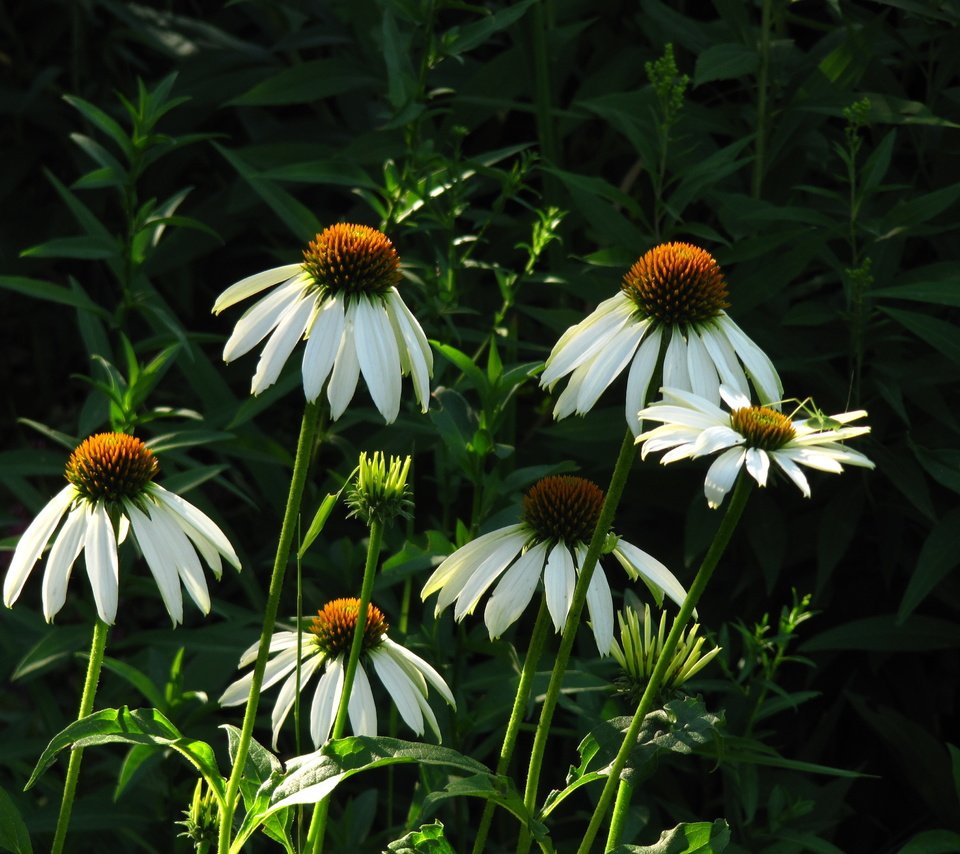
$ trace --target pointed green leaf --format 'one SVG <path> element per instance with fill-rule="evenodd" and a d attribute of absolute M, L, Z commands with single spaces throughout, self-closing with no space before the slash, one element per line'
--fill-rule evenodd
<path fill-rule="evenodd" d="M 454 848 L 446 841 L 443 831 L 443 825 L 437 821 L 428 825 L 422 825 L 419 830 L 405 834 L 402 838 L 390 843 L 385 851 L 395 854 L 455 854 Z"/>
<path fill-rule="evenodd" d="M 960 329 L 954 324 L 925 314 L 897 309 L 881 308 L 883 312 L 887 314 L 953 362 L 960 364 Z"/>
<path fill-rule="evenodd" d="M 758 54 L 756 50 L 739 43 L 716 44 L 703 51 L 697 58 L 694 74 L 694 87 L 699 86 L 707 82 L 734 79 L 753 74 L 758 66 Z"/>
<path fill-rule="evenodd" d="M 5 790 L 0 789 L 0 851 L 7 851 L 16 854 L 33 854 L 29 833 L 21 815 L 15 804 Z"/>
<path fill-rule="evenodd" d="M 712 822 L 683 823 L 669 831 L 663 831 L 657 843 L 647 846 L 622 845 L 615 848 L 612 854 L 721 854 L 726 848 L 730 840 L 730 827 L 724 819 L 718 819 Z"/>
<path fill-rule="evenodd" d="M 915 568 L 903 596 L 897 616 L 897 622 L 901 625 L 942 579 L 946 577 L 960 562 L 960 506 L 947 513 L 930 533 L 921 549 Z"/>
<path fill-rule="evenodd" d="M 311 523 L 303 537 L 302 543 L 298 551 L 298 557 L 302 558 L 311 545 L 322 531 L 329 517 L 339 498 L 341 493 L 330 493 L 324 498 L 315 514 Z"/>
<path fill-rule="evenodd" d="M 41 280 L 18 276 L 0 276 L 0 288 L 13 291 L 34 298 L 65 305 L 71 306 L 79 310 L 94 313 L 104 318 L 109 318 L 109 313 L 91 300 L 86 294 L 73 291 L 65 287 Z"/>

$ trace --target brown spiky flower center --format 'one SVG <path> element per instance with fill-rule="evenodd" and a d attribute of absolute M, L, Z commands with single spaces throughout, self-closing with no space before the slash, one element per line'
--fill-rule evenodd
<path fill-rule="evenodd" d="M 65 474 L 67 480 L 76 487 L 81 497 L 91 501 L 119 502 L 124 499 L 137 499 L 159 471 L 159 465 L 154 455 L 140 439 L 121 433 L 102 433 L 88 437 L 73 451 L 66 465 Z"/>
<path fill-rule="evenodd" d="M 639 258 L 625 275 L 621 286 L 622 290 L 634 303 L 640 315 L 663 324 L 695 324 L 712 319 L 729 306 L 727 285 L 719 265 L 708 252 L 691 244 L 680 242 L 671 242 L 654 247 Z"/>
<path fill-rule="evenodd" d="M 357 623 L 360 601 L 356 598 L 340 598 L 328 602 L 312 620 L 308 630 L 315 636 L 317 646 L 329 656 L 349 653 Z M 379 608 L 370 603 L 367 609 L 367 616 L 363 630 L 362 651 L 366 652 L 379 646 L 389 627 L 387 622 Z"/>
<path fill-rule="evenodd" d="M 766 450 L 777 450 L 795 437 L 795 431 L 789 418 L 783 414 L 767 407 L 744 407 L 731 412 L 731 427 L 745 438 L 749 446 Z"/>
<path fill-rule="evenodd" d="M 329 227 L 317 235 L 304 251 L 303 267 L 319 288 L 335 294 L 375 296 L 383 294 L 400 281 L 399 257 L 392 243 L 382 232 L 364 225 L 339 223 Z"/>
<path fill-rule="evenodd" d="M 534 531 L 541 541 L 563 541 L 569 544 L 589 542 L 598 521 L 604 500 L 604 493 L 596 484 L 584 478 L 572 476 L 552 476 L 540 479 L 523 498 L 522 518 Z"/>

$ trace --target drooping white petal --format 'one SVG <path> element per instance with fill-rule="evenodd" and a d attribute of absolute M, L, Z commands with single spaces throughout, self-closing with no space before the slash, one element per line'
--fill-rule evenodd
<path fill-rule="evenodd" d="M 700 339 L 711 358 L 722 382 L 734 388 L 745 396 L 749 396 L 749 386 L 746 376 L 733 347 L 723 330 L 722 326 L 717 323 L 712 323 L 700 332 Z"/>
<path fill-rule="evenodd" d="M 741 392 L 735 388 L 722 383 L 720 390 L 720 395 L 726 405 L 733 411 L 743 408 L 748 408 L 752 406 L 749 395 Z"/>
<path fill-rule="evenodd" d="M 766 452 L 762 449 L 750 447 L 746 451 L 745 463 L 747 471 L 757 482 L 761 487 L 766 485 L 770 464 L 770 460 Z"/>
<path fill-rule="evenodd" d="M 45 619 L 50 623 L 62 607 L 65 601 L 67 587 L 72 568 L 84 544 L 85 526 L 88 513 L 86 505 L 81 505 L 70 512 L 49 553 L 42 588 L 42 606 Z"/>
<path fill-rule="evenodd" d="M 671 330 L 671 334 L 664 359 L 663 372 L 663 386 L 690 392 L 690 379 L 687 364 L 687 346 L 682 332 L 677 326 Z"/>
<path fill-rule="evenodd" d="M 23 533 L 18 543 L 4 580 L 3 600 L 6 607 L 11 607 L 18 597 L 32 569 L 67 509 L 77 494 L 76 487 L 71 484 L 62 489 L 45 505 Z"/>
<path fill-rule="evenodd" d="M 741 447 L 734 447 L 721 454 L 711 465 L 705 478 L 704 491 L 708 504 L 712 508 L 719 507 L 725 496 L 730 490 L 743 463 L 746 453 Z"/>
<path fill-rule="evenodd" d="M 639 575 L 651 590 L 660 602 L 664 593 L 678 605 L 682 605 L 687 592 L 672 572 L 660 561 L 626 540 L 620 539 L 613 553 L 630 576 L 636 580 Z"/>
<path fill-rule="evenodd" d="M 646 403 L 647 391 L 658 361 L 662 337 L 662 330 L 660 326 L 648 327 L 648 333 L 643 339 L 631 365 L 628 375 L 625 399 L 626 420 L 635 437 L 640 434 L 642 427 L 638 412 Z"/>
<path fill-rule="evenodd" d="M 312 325 L 307 329 L 308 336 L 303 356 L 302 369 L 305 397 L 308 402 L 313 402 L 319 397 L 324 383 L 329 375 L 341 343 L 344 326 L 344 311 L 342 298 L 328 297 L 321 305 Z"/>
<path fill-rule="evenodd" d="M 687 364 L 692 392 L 716 404 L 720 402 L 719 388 L 720 382 L 716 368 L 700 337 L 695 330 L 689 329 L 687 340 Z"/>
<path fill-rule="evenodd" d="M 338 420 L 354 395 L 359 377 L 360 369 L 356 351 L 354 324 L 356 313 L 356 303 L 354 302 L 346 309 L 344 327 L 335 361 L 327 388 L 327 396 L 330 404 L 332 421 Z"/>
<path fill-rule="evenodd" d="M 314 301 L 311 296 L 300 300 L 286 309 L 281 319 L 261 353 L 256 370 L 251 382 L 251 393 L 256 396 L 275 383 L 294 348 L 301 339 L 314 308 Z"/>
<path fill-rule="evenodd" d="M 800 490 L 805 497 L 809 498 L 811 493 L 808 481 L 805 475 L 797 464 L 792 461 L 789 457 L 778 451 L 773 451 L 770 455 L 778 465 L 795 484 Z"/>
<path fill-rule="evenodd" d="M 500 541 L 515 537 L 524 530 L 523 525 L 518 523 L 483 534 L 455 551 L 441 562 L 424 585 L 421 592 L 421 599 L 425 600 L 428 596 L 451 583 L 466 565 L 475 565 L 482 561 L 496 546 Z"/>
<path fill-rule="evenodd" d="M 704 456 L 732 446 L 742 444 L 746 441 L 745 437 L 727 425 L 717 425 L 704 429 L 695 441 L 693 456 Z"/>
<path fill-rule="evenodd" d="M 646 328 L 644 324 L 628 323 L 610 338 L 606 347 L 592 362 L 578 394 L 576 411 L 582 415 L 590 410 L 603 392 L 616 378 L 631 360 Z"/>
<path fill-rule="evenodd" d="M 279 732 L 293 705 L 296 696 L 297 678 L 296 668 L 294 668 L 282 686 L 274 706 L 271 717 L 272 731 L 272 745 L 275 752 L 277 749 Z M 322 654 L 315 654 L 304 658 L 301 665 L 300 674 L 300 686 L 302 692 L 323 658 Z"/>
<path fill-rule="evenodd" d="M 282 286 L 256 303 L 247 310 L 236 323 L 231 335 L 225 344 L 223 354 L 224 361 L 228 363 L 250 351 L 272 331 L 281 320 L 286 310 L 302 299 L 303 284 L 296 279 Z"/>
<path fill-rule="evenodd" d="M 396 338 L 384 305 L 379 300 L 375 302 L 361 296 L 356 302 L 357 306 L 354 329 L 358 362 L 374 403 L 388 424 L 393 423 L 399 411 L 401 388 L 401 376 L 400 361 Z"/>
<path fill-rule="evenodd" d="M 271 637 L 268 649 L 268 654 L 272 655 L 283 650 L 296 646 L 297 642 L 297 633 L 292 631 L 275 631 Z M 260 641 L 259 639 L 251 644 L 244 652 L 239 661 L 238 667 L 242 668 L 251 664 L 255 661 L 259 650 Z"/>
<path fill-rule="evenodd" d="M 263 290 L 287 279 L 298 275 L 302 270 L 302 264 L 291 264 L 266 270 L 243 279 L 229 287 L 218 296 L 212 310 L 214 314 L 218 314 L 225 309 Z"/>
<path fill-rule="evenodd" d="M 576 584 L 576 574 L 573 557 L 567 547 L 562 543 L 558 543 L 549 553 L 544 574 L 544 583 L 547 607 L 556 632 L 560 632 L 565 622 L 572 600 L 574 588 Z"/>
<path fill-rule="evenodd" d="M 589 372 L 591 361 L 586 361 L 574 370 L 566 386 L 559 396 L 554 407 L 553 414 L 554 420 L 562 420 L 575 412 L 581 389 Z"/>
<path fill-rule="evenodd" d="M 752 380 L 762 404 L 779 407 L 783 392 L 783 387 L 772 361 L 740 328 L 726 313 L 717 318 L 717 322 L 723 329 Z"/>
<path fill-rule="evenodd" d="M 529 603 L 540 579 L 546 555 L 546 546 L 542 542 L 527 550 L 505 573 L 487 603 L 484 613 L 484 618 L 491 640 L 500 637 L 504 631 L 518 619 Z"/>
<path fill-rule="evenodd" d="M 598 562 L 595 568 L 587 589 L 586 603 L 599 653 L 602 658 L 609 655 L 613 640 L 614 619 L 612 595 L 602 567 Z"/>
<path fill-rule="evenodd" d="M 93 506 L 86 526 L 84 547 L 86 571 L 93 591 L 98 613 L 102 622 L 112 625 L 115 621 L 118 604 L 118 560 L 116 540 L 112 523 L 103 502 L 98 500 Z"/>
<path fill-rule="evenodd" d="M 157 484 L 150 484 L 149 492 L 169 508 L 177 518 L 177 523 L 187 535 L 199 548 L 201 540 L 205 540 L 235 568 L 240 570 L 240 562 L 232 545 L 222 531 L 205 513 L 180 496 L 165 489 Z M 202 552 L 205 558 L 207 552 Z M 213 563 L 208 561 L 213 569 Z"/>
<path fill-rule="evenodd" d="M 410 372 L 416 396 L 422 411 L 426 412 L 429 406 L 430 390 L 430 378 L 433 366 L 433 355 L 426 337 L 416 318 L 409 310 L 395 289 L 391 289 L 386 295 L 388 310 L 391 320 L 398 335 L 398 343 L 406 354 L 409 364 Z"/>
<path fill-rule="evenodd" d="M 500 576 L 520 551 L 526 538 L 525 532 L 503 541 L 469 576 L 458 595 L 454 615 L 455 619 L 459 621 L 466 615 L 472 613 L 480 599 L 486 591 Z M 437 608 L 445 607 L 450 595 L 448 589 L 444 588 L 440 595 Z"/>
<path fill-rule="evenodd" d="M 354 682 L 348 705 L 348 715 L 353 733 L 357 735 L 377 736 L 377 711 L 369 681 L 361 662 L 356 668 Z"/>
<path fill-rule="evenodd" d="M 427 662 L 412 652 L 385 636 L 381 639 L 383 646 L 391 651 L 394 657 L 403 659 L 420 672 L 434 689 L 438 691 L 448 704 L 456 708 L 456 703 L 449 687 L 437 671 Z"/>
<path fill-rule="evenodd" d="M 601 303 L 593 313 L 565 333 L 554 347 L 546 362 L 546 367 L 540 378 L 540 387 L 549 387 L 564 375 L 571 372 L 605 348 L 610 338 L 625 324 L 630 322 L 634 307 L 627 297 L 621 292 Z"/>
<path fill-rule="evenodd" d="M 126 505 L 125 513 L 130 519 L 136 540 L 158 587 L 163 603 L 175 626 L 181 623 L 183 618 L 182 599 L 179 577 L 175 560 L 165 541 L 163 528 L 158 525 L 131 502 Z"/>
<path fill-rule="evenodd" d="M 310 711 L 310 728 L 311 738 L 314 744 L 318 748 L 329 739 L 330 732 L 335 721 L 343 686 L 344 674 L 343 659 L 342 655 L 327 661 L 326 669 L 320 680 L 314 695 Z"/>
<path fill-rule="evenodd" d="M 781 456 L 792 460 L 796 463 L 819 470 L 836 474 L 843 473 L 842 465 L 834 456 L 817 447 L 791 447 L 787 446 L 778 450 Z"/>
<path fill-rule="evenodd" d="M 418 692 L 403 669 L 394 661 L 388 651 L 382 648 L 371 650 L 370 656 L 374 669 L 391 697 L 405 723 L 418 735 L 423 735 L 424 725 L 421 709 L 416 697 Z"/>
<path fill-rule="evenodd" d="M 265 691 L 281 680 L 295 667 L 297 659 L 297 651 L 295 647 L 283 651 L 268 661 L 264 671 L 264 676 L 260 691 Z M 237 705 L 247 700 L 252 682 L 252 670 L 229 685 L 218 701 L 221 706 Z"/>
<path fill-rule="evenodd" d="M 150 508 L 151 521 L 155 527 L 158 535 L 164 543 L 176 567 L 184 586 L 190 596 L 204 614 L 208 614 L 211 606 L 209 592 L 200 562 L 194 549 L 182 529 L 177 525 L 175 516 L 163 505 L 155 505 Z"/>

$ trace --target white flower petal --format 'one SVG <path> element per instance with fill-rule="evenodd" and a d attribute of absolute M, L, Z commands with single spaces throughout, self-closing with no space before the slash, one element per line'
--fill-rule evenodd
<path fill-rule="evenodd" d="M 657 364 L 661 347 L 662 331 L 660 326 L 648 327 L 648 333 L 643 339 L 631 365 L 628 375 L 625 399 L 626 417 L 628 425 L 636 437 L 641 432 L 642 426 L 638 413 L 646 403 L 647 392 Z"/>
<path fill-rule="evenodd" d="M 84 544 L 85 528 L 87 513 L 85 505 L 80 505 L 68 514 L 65 522 L 51 548 L 43 578 L 42 593 L 42 606 L 45 619 L 50 623 L 65 603 L 67 587 L 72 568 Z"/>
<path fill-rule="evenodd" d="M 354 301 L 346 310 L 344 328 L 327 389 L 327 395 L 331 410 L 331 417 L 335 422 L 341 416 L 354 395 L 360 372 L 360 368 L 356 350 L 354 324 L 356 313 L 356 305 Z"/>
<path fill-rule="evenodd" d="M 330 373 L 340 346 L 344 327 L 344 311 L 342 298 L 328 297 L 320 306 L 312 324 L 307 329 L 307 339 L 302 362 L 302 372 L 305 397 L 308 402 L 314 402 L 320 395 L 323 385 Z"/>
<path fill-rule="evenodd" d="M 92 509 L 86 526 L 84 547 L 86 571 L 93 591 L 99 617 L 105 623 L 112 625 L 115 621 L 118 604 L 118 560 L 116 540 L 112 523 L 103 502 L 97 501 Z"/>
<path fill-rule="evenodd" d="M 546 555 L 546 545 L 541 543 L 529 549 L 510 567 L 501 579 L 485 607 L 484 618 L 491 639 L 496 639 L 517 620 L 529 604 L 540 578 Z"/>
<path fill-rule="evenodd" d="M 277 748 L 280 728 L 288 715 L 296 697 L 297 677 L 295 666 L 284 683 L 279 693 L 273 709 L 271 719 L 273 740 L 272 745 L 275 752 Z M 324 657 L 320 654 L 313 654 L 303 659 L 300 670 L 300 686 L 302 691 Z"/>
<path fill-rule="evenodd" d="M 3 600 L 6 607 L 11 607 L 18 597 L 33 567 L 40 556 L 54 531 L 76 495 L 76 487 L 71 484 L 62 489 L 45 505 L 20 537 L 4 581 Z"/>
<path fill-rule="evenodd" d="M 459 621 L 466 615 L 472 613 L 482 596 L 512 562 L 520 551 L 527 535 L 522 533 L 499 544 L 495 550 L 489 554 L 483 562 L 476 566 L 457 595 L 457 602 L 454 613 L 455 619 Z M 437 607 L 442 610 L 450 600 L 451 590 L 444 588 L 439 597 Z"/>
<path fill-rule="evenodd" d="M 635 579 L 640 576 L 660 602 L 664 593 L 678 605 L 681 605 L 686 597 L 686 591 L 672 572 L 662 563 L 636 546 L 620 538 L 613 554 L 631 577 Z"/>
<path fill-rule="evenodd" d="M 603 392 L 616 378 L 631 360 L 646 329 L 645 324 L 635 323 L 628 323 L 610 338 L 604 350 L 591 361 L 589 369 L 577 396 L 577 412 L 582 415 L 590 410 Z"/>
<path fill-rule="evenodd" d="M 449 687 L 437 671 L 429 664 L 417 655 L 396 643 L 385 635 L 382 639 L 382 644 L 396 657 L 404 660 L 421 673 L 429 684 L 435 688 L 449 705 L 456 708 L 456 703 Z"/>
<path fill-rule="evenodd" d="M 711 358 L 722 382 L 732 387 L 745 396 L 749 397 L 749 386 L 746 376 L 733 347 L 719 323 L 712 322 L 700 331 L 700 339 Z"/>
<path fill-rule="evenodd" d="M 392 289 L 385 294 L 390 318 L 396 332 L 401 351 L 405 352 L 416 396 L 422 411 L 426 412 L 429 406 L 430 390 L 430 378 L 433 366 L 433 355 L 426 337 L 417 319 L 409 310 L 396 290 Z"/>
<path fill-rule="evenodd" d="M 782 400 L 783 386 L 771 360 L 740 328 L 729 316 L 724 313 L 716 320 L 726 334 L 752 380 L 762 404 L 773 405 Z"/>
<path fill-rule="evenodd" d="M 328 740 L 336 717 L 342 691 L 344 678 L 342 655 L 327 661 L 326 669 L 319 682 L 310 708 L 310 732 L 313 743 L 318 748 Z"/>
<path fill-rule="evenodd" d="M 687 346 L 687 366 L 693 393 L 709 400 L 715 404 L 719 404 L 720 400 L 719 389 L 720 382 L 717 370 L 697 331 L 692 329 L 688 331 Z"/>
<path fill-rule="evenodd" d="M 682 331 L 677 327 L 673 327 L 664 359 L 663 372 L 663 386 L 690 392 L 691 387 L 687 359 L 687 346 Z"/>
<path fill-rule="evenodd" d="M 228 363 L 250 351 L 278 325 L 286 310 L 300 301 L 303 293 L 303 284 L 298 279 L 282 286 L 250 307 L 236 323 L 232 333 L 225 344 L 223 352 L 223 360 Z"/>
<path fill-rule="evenodd" d="M 699 435 L 694 443 L 694 450 L 692 455 L 696 457 L 707 455 L 729 447 L 742 444 L 746 441 L 745 437 L 727 425 L 716 425 L 705 429 Z"/>
<path fill-rule="evenodd" d="M 788 458 L 799 464 L 812 468 L 830 473 L 839 474 L 843 471 L 842 466 L 833 455 L 826 452 L 822 448 L 808 447 L 787 447 L 779 449 L 780 456 Z"/>
<path fill-rule="evenodd" d="M 294 631 L 276 631 L 272 636 L 268 648 L 268 654 L 273 655 L 278 652 L 295 647 L 297 643 L 297 633 Z M 242 668 L 255 662 L 259 650 L 260 640 L 258 639 L 249 646 L 242 655 L 239 662 L 238 667 Z"/>
<path fill-rule="evenodd" d="M 780 452 L 774 451 L 770 455 L 777 464 L 795 484 L 800 490 L 805 497 L 809 498 L 811 493 L 808 481 L 805 475 L 797 464 L 787 456 Z"/>
<path fill-rule="evenodd" d="M 709 506 L 714 509 L 720 506 L 725 496 L 729 492 L 744 461 L 746 453 L 742 448 L 736 447 L 723 452 L 711 465 L 705 479 L 704 492 Z"/>
<path fill-rule="evenodd" d="M 295 303 L 285 310 L 280 321 L 263 349 L 254 375 L 251 382 L 251 394 L 258 395 L 275 383 L 292 351 L 303 336 L 308 322 L 314 309 L 314 297 L 307 297 Z"/>
<path fill-rule="evenodd" d="M 182 599 L 179 577 L 175 560 L 165 540 L 163 527 L 139 510 L 132 502 L 127 504 L 125 511 L 130 519 L 136 540 L 158 587 L 163 602 L 174 626 L 181 623 L 183 618 Z"/>
<path fill-rule="evenodd" d="M 603 657 L 609 655 L 613 643 L 614 615 L 612 595 L 602 567 L 598 562 L 595 568 L 587 589 L 586 603 L 599 653 Z"/>
<path fill-rule="evenodd" d="M 202 511 L 180 496 L 165 489 L 157 484 L 150 484 L 149 493 L 160 501 L 173 512 L 177 523 L 188 537 L 200 548 L 201 540 L 207 543 L 220 554 L 236 569 L 240 570 L 240 562 L 230 542 L 218 526 Z M 206 560 L 207 553 L 201 549 Z M 213 563 L 208 561 L 213 569 Z"/>
<path fill-rule="evenodd" d="M 570 608 L 576 583 L 576 573 L 573 556 L 563 543 L 557 543 L 549 553 L 544 574 L 544 583 L 547 606 L 556 632 L 561 632 Z"/>
<path fill-rule="evenodd" d="M 418 692 L 401 666 L 394 661 L 386 650 L 379 648 L 371 651 L 369 656 L 375 670 L 406 724 L 418 735 L 423 735 L 424 725 L 421 709 L 416 696 Z"/>
<path fill-rule="evenodd" d="M 302 273 L 302 264 L 291 264 L 266 270 L 243 279 L 228 288 L 217 297 L 213 309 L 213 314 L 218 314 L 226 308 L 235 304 L 271 286 Z"/>
<path fill-rule="evenodd" d="M 762 449 L 750 447 L 746 451 L 745 463 L 747 471 L 757 482 L 762 487 L 766 485 L 770 464 L 770 460 L 766 452 Z"/>
<path fill-rule="evenodd" d="M 558 379 L 574 370 L 603 349 L 611 336 L 630 320 L 633 312 L 633 305 L 621 291 L 616 295 L 600 303 L 588 317 L 566 331 L 561 337 L 546 360 L 546 367 L 540 378 L 540 387 L 551 387 Z"/>
<path fill-rule="evenodd" d="M 394 422 L 399 411 L 401 391 L 401 369 L 396 337 L 383 303 L 362 297 L 356 300 L 355 336 L 357 357 L 361 370 L 374 403 L 388 425 Z"/>
<path fill-rule="evenodd" d="M 377 736 L 377 711 L 369 681 L 362 663 L 359 663 L 356 669 L 354 681 L 348 705 L 348 715 L 353 733 L 357 735 Z"/>

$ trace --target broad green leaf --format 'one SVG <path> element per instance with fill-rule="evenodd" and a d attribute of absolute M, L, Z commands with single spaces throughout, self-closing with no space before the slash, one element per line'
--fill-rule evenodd
<path fill-rule="evenodd" d="M 149 744 L 138 744 L 132 746 L 125 757 L 120 770 L 113 793 L 113 801 L 119 800 L 137 773 L 151 760 L 159 759 L 160 755 L 154 746 Z"/>
<path fill-rule="evenodd" d="M 469 356 L 451 345 L 432 339 L 429 341 L 433 347 L 450 362 L 461 371 L 479 393 L 482 399 L 489 393 L 490 385 L 484 373 L 473 361 Z"/>
<path fill-rule="evenodd" d="M 901 625 L 942 579 L 946 577 L 960 562 L 960 506 L 948 512 L 937 524 L 926 539 L 918 557 L 915 567 L 901 601 L 897 616 L 897 622 Z"/>
<path fill-rule="evenodd" d="M 839 778 L 856 779 L 872 776 L 855 771 L 787 758 L 780 755 L 770 747 L 753 739 L 724 735 L 722 742 L 710 744 L 697 750 L 697 754 L 714 759 L 718 762 L 731 765 L 760 766 L 777 768 L 800 772 L 806 774 L 817 774 Z"/>
<path fill-rule="evenodd" d="M 21 251 L 21 257 L 47 258 L 60 258 L 90 260 L 101 260 L 120 257 L 120 249 L 116 241 L 103 241 L 90 236 L 76 236 L 70 237 L 55 238 L 46 242 Z"/>
<path fill-rule="evenodd" d="M 960 849 L 960 834 L 952 830 L 940 829 L 921 832 L 908 841 L 905 845 L 898 850 L 897 854 L 956 854 Z"/>
<path fill-rule="evenodd" d="M 647 846 L 622 845 L 613 849 L 613 854 L 721 854 L 726 848 L 730 840 L 730 827 L 724 819 L 718 819 L 712 822 L 683 823 L 668 831 L 663 831 L 657 843 Z"/>
<path fill-rule="evenodd" d="M 957 123 L 937 116 L 931 112 L 928 106 L 921 102 L 908 100 L 884 93 L 868 92 L 863 95 L 869 98 L 871 107 L 869 118 L 870 123 L 914 124 L 953 128 L 960 127 Z"/>
<path fill-rule="evenodd" d="M 919 196 L 913 196 L 908 200 L 897 205 L 890 211 L 879 226 L 880 239 L 899 235 L 917 225 L 927 222 L 940 214 L 960 198 L 960 183 L 956 183 Z"/>
<path fill-rule="evenodd" d="M 55 761 L 60 752 L 68 748 L 75 749 L 111 743 L 147 744 L 176 751 L 193 764 L 212 788 L 217 797 L 222 801 L 224 794 L 224 782 L 219 773 L 213 749 L 204 742 L 184 737 L 170 721 L 156 709 L 130 709 L 125 705 L 118 709 L 105 709 L 73 722 L 53 738 L 42 753 L 24 789 L 29 790 L 38 779 Z"/>
<path fill-rule="evenodd" d="M 493 802 L 512 813 L 523 823 L 530 828 L 535 838 L 543 838 L 546 833 L 546 828 L 538 822 L 532 820 L 521 796 L 508 778 L 486 774 L 481 774 L 452 780 L 441 790 L 429 793 L 423 800 L 424 809 L 428 809 L 435 803 L 451 798 L 468 796 L 482 798 Z"/>
<path fill-rule="evenodd" d="M 960 327 L 952 323 L 920 313 L 888 308 L 880 308 L 883 312 L 887 314 L 953 362 L 960 364 Z"/>
<path fill-rule="evenodd" d="M 396 854 L 456 854 L 451 845 L 446 841 L 443 831 L 443 826 L 438 820 L 428 825 L 422 825 L 419 830 L 412 831 L 387 846 L 386 851 Z"/>
<path fill-rule="evenodd" d="M 43 636 L 19 661 L 11 677 L 11 681 L 26 680 L 42 674 L 50 667 L 58 662 L 71 657 L 90 642 L 90 629 L 82 626 L 65 626 L 63 627 L 49 628 Z"/>
<path fill-rule="evenodd" d="M 892 156 L 896 139 L 896 130 L 890 130 L 871 153 L 861 169 L 861 189 L 866 194 L 870 194 L 876 190 L 887 173 Z"/>
<path fill-rule="evenodd" d="M 388 7 L 383 10 L 381 24 L 381 35 L 383 46 L 383 55 L 387 72 L 387 99 L 394 109 L 398 110 L 414 98 L 418 85 L 411 60 L 410 37 L 402 33 L 393 14 Z"/>
<path fill-rule="evenodd" d="M 95 313 L 104 318 L 109 318 L 109 313 L 92 301 L 85 294 L 75 292 L 63 286 L 32 278 L 17 276 L 0 276 L 0 288 L 10 290 L 37 299 L 75 307 L 79 310 Z"/>
<path fill-rule="evenodd" d="M 227 103 L 238 106 L 271 106 L 308 103 L 314 103 L 328 97 L 361 90 L 378 91 L 380 82 L 376 77 L 367 73 L 364 68 L 341 58 L 331 58 L 304 62 L 278 72 Z"/>
<path fill-rule="evenodd" d="M 870 297 L 877 299 L 895 299 L 937 304 L 955 307 L 960 307 L 960 272 L 948 280 L 920 281 L 913 283 L 871 290 Z"/>
<path fill-rule="evenodd" d="M 259 173 L 261 178 L 270 180 L 295 182 L 313 184 L 329 184 L 359 187 L 375 188 L 378 186 L 361 167 L 353 161 L 337 159 L 315 160 L 287 164 L 282 162 L 267 168 Z"/>
<path fill-rule="evenodd" d="M 102 666 L 108 670 L 118 675 L 139 691 L 152 706 L 159 708 L 167 705 L 162 689 L 157 687 L 148 676 L 138 669 L 127 663 L 109 656 L 104 656 Z"/>
<path fill-rule="evenodd" d="M 27 828 L 19 811 L 7 792 L 0 787 L 0 851 L 7 851 L 16 854 L 32 854 L 33 851 Z"/>
<path fill-rule="evenodd" d="M 913 615 L 902 622 L 894 615 L 878 615 L 852 621 L 827 630 L 802 643 L 799 648 L 802 653 L 829 650 L 852 650 L 898 652 L 912 652 L 960 648 L 960 626 L 956 622 L 927 616 Z"/>
<path fill-rule="evenodd" d="M 537 0 L 521 0 L 509 4 L 492 14 L 488 14 L 479 20 L 448 31 L 442 35 L 443 51 L 450 55 L 458 55 L 482 44 L 493 34 L 508 27 L 520 19 Z M 474 9 L 480 8 L 474 5 Z"/>
<path fill-rule="evenodd" d="M 699 55 L 696 62 L 694 74 L 694 87 L 710 81 L 734 79 L 755 73 L 758 66 L 758 55 L 756 50 L 738 43 L 714 44 Z"/>

